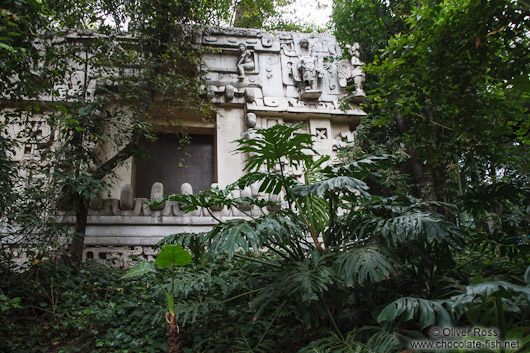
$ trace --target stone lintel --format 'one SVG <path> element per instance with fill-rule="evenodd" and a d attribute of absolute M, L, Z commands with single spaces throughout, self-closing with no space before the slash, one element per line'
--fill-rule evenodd
<path fill-rule="evenodd" d="M 322 102 L 310 103 L 289 99 L 275 98 L 268 100 L 259 100 L 259 99 L 252 103 L 247 103 L 246 108 L 247 112 L 264 113 L 283 113 L 302 114 L 315 117 L 326 118 L 335 121 L 349 121 L 368 115 L 356 105 L 345 111 L 339 109 L 338 104 L 334 102 Z M 264 97 L 268 99 L 272 97 Z"/>

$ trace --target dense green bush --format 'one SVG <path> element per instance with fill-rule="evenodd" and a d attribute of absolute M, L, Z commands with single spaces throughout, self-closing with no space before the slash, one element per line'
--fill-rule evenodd
<path fill-rule="evenodd" d="M 195 195 L 174 195 L 167 197 L 182 203 L 186 211 L 219 204 L 245 211 L 249 204 L 270 208 L 270 212 L 217 224 L 210 232 L 195 234 L 176 234 L 166 238 L 158 245 L 181 244 L 193 253 L 193 264 L 178 268 L 175 278 L 175 306 L 186 352 L 282 352 L 286 353 L 325 352 L 395 352 L 405 350 L 410 339 L 428 338 L 431 326 L 478 326 L 498 328 L 501 336 L 528 344 L 530 337 L 526 331 L 530 325 L 530 269 L 523 273 L 528 264 L 525 237 L 510 245 L 515 249 L 506 253 L 487 278 L 479 277 L 495 258 L 476 245 L 481 241 L 472 227 L 453 224 L 455 206 L 437 202 L 427 202 L 400 193 L 390 197 L 372 195 L 363 179 L 370 178 L 374 184 L 380 179 L 377 170 L 384 167 L 387 157 L 370 157 L 340 166 L 325 166 L 326 156 L 313 161 L 301 151 L 313 148 L 310 135 L 294 134 L 297 127 L 276 126 L 266 130 L 257 130 L 241 140 L 239 151 L 249 154 L 248 175 L 223 190 L 217 189 Z M 155 283 L 164 283 L 162 274 L 152 272 L 143 280 L 121 281 L 122 272 L 87 263 L 79 268 L 36 261 L 27 271 L 18 272 L 8 269 L 0 292 L 3 350 L 15 352 L 160 352 L 165 350 L 164 293 Z M 263 192 L 285 195 L 281 210 L 277 202 L 236 196 L 232 193 L 257 182 Z M 282 163 L 298 163 L 306 170 L 302 181 L 283 172 Z"/>
<path fill-rule="evenodd" d="M 158 302 L 157 294 L 149 289 L 146 282 L 125 282 L 120 280 L 121 272 L 107 268 L 97 264 L 88 263 L 77 269 L 62 265 L 42 262 L 34 265 L 26 273 L 12 273 L 6 276 L 7 281 L 3 285 L 2 291 L 6 297 L 17 300 L 18 306 L 13 305 L 2 311 L 1 315 L 5 325 L 2 325 L 2 351 L 11 352 L 130 352 L 134 351 L 151 352 L 159 352 L 164 350 L 164 328 L 162 324 L 161 308 Z"/>

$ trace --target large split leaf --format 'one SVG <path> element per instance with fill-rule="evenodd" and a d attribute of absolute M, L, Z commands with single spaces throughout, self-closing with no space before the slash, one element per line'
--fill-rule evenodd
<path fill-rule="evenodd" d="M 386 254 L 376 245 L 367 245 L 360 248 L 355 248 L 340 255 L 337 260 L 338 266 L 338 273 L 345 282 L 346 286 L 352 286 L 358 284 L 362 284 L 367 281 L 373 283 L 380 281 L 386 278 L 395 271 L 393 262 L 390 257 Z"/>
<path fill-rule="evenodd" d="M 308 185 L 300 185 L 293 187 L 292 192 L 297 196 L 307 196 L 308 194 L 321 195 L 330 192 L 336 192 L 343 191 L 353 192 L 357 191 L 366 197 L 369 197 L 368 191 L 368 187 L 365 182 L 351 177 L 343 176 L 339 176 L 321 181 Z"/>
<path fill-rule="evenodd" d="M 409 297 L 405 297 L 396 300 L 385 307 L 377 317 L 378 322 L 395 320 L 397 319 L 401 322 L 409 321 L 414 319 L 419 320 L 420 329 L 436 324 L 440 326 L 447 327 L 451 325 L 453 321 L 451 315 L 445 307 L 443 301 L 428 300 L 426 299 Z"/>

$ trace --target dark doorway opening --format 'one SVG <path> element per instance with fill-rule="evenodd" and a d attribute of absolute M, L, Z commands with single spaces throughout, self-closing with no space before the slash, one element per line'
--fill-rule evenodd
<path fill-rule="evenodd" d="M 164 186 L 164 194 L 180 193 L 182 183 L 188 183 L 192 185 L 194 193 L 209 189 L 214 180 L 214 135 L 189 134 L 189 143 L 180 141 L 178 136 L 167 134 L 161 134 L 155 142 L 146 144 L 146 153 L 148 157 L 137 162 L 136 166 L 135 191 L 136 197 L 150 198 L 152 183 L 161 182 Z"/>

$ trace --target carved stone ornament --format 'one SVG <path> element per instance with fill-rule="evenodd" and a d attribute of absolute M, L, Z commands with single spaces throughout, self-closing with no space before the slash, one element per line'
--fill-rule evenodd
<path fill-rule="evenodd" d="M 246 115 L 246 119 L 247 127 L 250 128 L 255 128 L 255 127 L 257 123 L 257 118 L 255 114 L 253 113 L 247 113 Z"/>
<path fill-rule="evenodd" d="M 351 61 L 341 60 L 338 65 L 339 73 L 339 86 L 344 87 L 351 84 L 355 85 L 355 91 L 351 97 L 353 102 L 359 103 L 363 101 L 366 97 L 363 87 L 365 80 L 365 75 L 362 68 L 362 63 L 359 57 L 359 43 L 355 43 L 352 45 L 347 45 L 348 52 L 351 56 Z"/>
<path fill-rule="evenodd" d="M 239 76 L 238 79 L 242 81 L 245 77 L 245 71 L 251 71 L 255 69 L 255 63 L 253 57 L 254 53 L 250 50 L 248 50 L 245 44 L 241 43 L 239 47 L 240 54 L 237 63 L 237 68 Z"/>
<path fill-rule="evenodd" d="M 314 100 L 318 99 L 322 95 L 322 91 L 318 89 L 318 78 L 323 77 L 323 73 L 319 66 L 319 62 L 317 57 L 311 56 L 301 56 L 298 60 L 297 70 L 299 75 L 294 75 L 292 76 L 300 79 L 301 98 L 304 100 Z"/>

